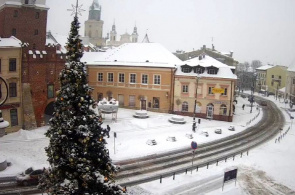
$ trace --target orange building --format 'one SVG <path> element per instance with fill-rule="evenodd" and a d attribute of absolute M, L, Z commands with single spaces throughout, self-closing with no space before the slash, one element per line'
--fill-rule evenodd
<path fill-rule="evenodd" d="M 115 49 L 109 50 L 107 52 L 85 53 L 81 61 L 86 61 L 88 70 L 90 86 L 94 88 L 93 95 L 97 100 L 101 100 L 104 97 L 118 99 L 120 107 L 139 109 L 143 109 L 161 112 L 172 112 L 173 108 L 174 78 L 175 66 L 182 63 L 179 59 L 161 45 L 157 43 L 126 43 Z"/>
<path fill-rule="evenodd" d="M 234 109 L 233 103 L 234 99 L 234 91 L 237 77 L 234 73 L 236 67 L 229 66 L 222 63 L 209 56 L 203 54 L 195 58 L 183 62 L 183 65 L 178 66 L 175 76 L 174 105 L 174 113 L 193 116 L 196 111 L 195 117 L 226 121 L 232 122 Z"/>

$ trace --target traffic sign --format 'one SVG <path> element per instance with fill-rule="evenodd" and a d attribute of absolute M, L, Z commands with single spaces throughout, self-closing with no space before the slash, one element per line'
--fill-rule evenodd
<path fill-rule="evenodd" d="M 191 144 L 191 148 L 195 150 L 196 148 L 197 150 L 197 143 L 194 141 L 192 141 Z"/>

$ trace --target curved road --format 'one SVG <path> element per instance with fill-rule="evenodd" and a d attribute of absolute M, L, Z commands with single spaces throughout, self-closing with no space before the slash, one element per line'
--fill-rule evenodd
<path fill-rule="evenodd" d="M 115 163 L 121 167 L 117 174 L 116 179 L 117 183 L 123 186 L 131 186 L 162 178 L 171 176 L 180 173 L 205 166 L 210 166 L 210 163 L 215 164 L 219 161 L 225 161 L 229 158 L 233 158 L 237 155 L 247 155 L 248 150 L 272 138 L 284 126 L 285 120 L 281 110 L 272 102 L 256 96 L 256 100 L 262 101 L 267 101 L 268 106 L 262 106 L 263 113 L 263 117 L 261 121 L 255 125 L 241 132 L 231 136 L 214 141 L 202 144 L 199 145 L 194 162 L 194 166 L 192 168 L 192 151 L 190 148 L 186 148 L 161 154 L 148 156 L 143 158 L 132 159 L 125 161 Z"/>

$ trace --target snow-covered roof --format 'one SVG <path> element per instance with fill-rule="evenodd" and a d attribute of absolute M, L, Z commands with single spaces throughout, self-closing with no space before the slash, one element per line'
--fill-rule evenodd
<path fill-rule="evenodd" d="M 90 54 L 85 53 L 82 59 L 84 61 L 89 65 L 109 65 L 130 66 L 137 66 L 160 67 L 164 67 L 171 68 L 175 67 L 175 65 L 179 64 L 183 64 L 183 62 L 164 47 L 158 43 L 126 43 L 116 48 L 111 49 L 106 52 L 93 52 Z M 97 53 L 97 56 L 94 54 Z"/>
<path fill-rule="evenodd" d="M 46 39 L 46 45 L 55 45 L 59 44 L 61 48 L 60 48 L 62 53 L 66 53 L 67 51 L 66 47 L 65 47 L 67 43 L 68 36 L 55 33 L 48 32 L 48 35 Z"/>
<path fill-rule="evenodd" d="M 287 71 L 290 71 L 295 72 L 295 63 L 291 64 L 288 68 Z"/>
<path fill-rule="evenodd" d="M 266 70 L 274 67 L 275 66 L 266 65 L 256 68 L 256 70 Z"/>
<path fill-rule="evenodd" d="M 1 38 L 0 36 L 0 47 L 21 47 L 21 41 L 15 37 L 13 36 L 9 37 L 11 38 Z"/>
<path fill-rule="evenodd" d="M 47 7 L 46 4 L 46 0 L 34 0 L 36 1 L 30 0 L 28 5 L 27 3 L 26 6 L 31 6 L 41 9 L 49 9 L 48 5 Z M 12 6 L 10 5 L 17 6 L 21 6 L 25 4 L 19 1 L 21 0 L 0 0 L 0 7 L 4 6 L 5 5 Z"/>
<path fill-rule="evenodd" d="M 177 66 L 177 70 L 175 74 L 178 76 L 194 76 L 203 77 L 220 78 L 233 79 L 237 79 L 237 76 L 233 73 L 231 69 L 234 69 L 234 67 L 224 64 L 217 60 L 207 55 L 202 54 L 202 59 L 201 59 L 198 57 L 185 61 L 180 65 Z M 186 73 L 182 72 L 181 67 L 183 65 L 188 65 L 193 67 L 199 65 L 206 68 L 206 67 L 210 67 L 213 66 L 217 68 L 218 68 L 218 70 L 217 74 L 208 74 L 206 70 L 205 72 L 200 74 L 194 73 L 193 69 L 190 73 Z"/>

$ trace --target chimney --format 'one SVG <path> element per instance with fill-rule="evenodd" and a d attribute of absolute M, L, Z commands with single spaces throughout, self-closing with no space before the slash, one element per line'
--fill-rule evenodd
<path fill-rule="evenodd" d="M 213 44 L 212 45 L 212 51 L 215 51 L 215 48 Z"/>
<path fill-rule="evenodd" d="M 233 51 L 230 51 L 230 57 L 233 57 Z"/>
<path fill-rule="evenodd" d="M 203 49 L 206 50 L 206 45 L 203 45 Z"/>

